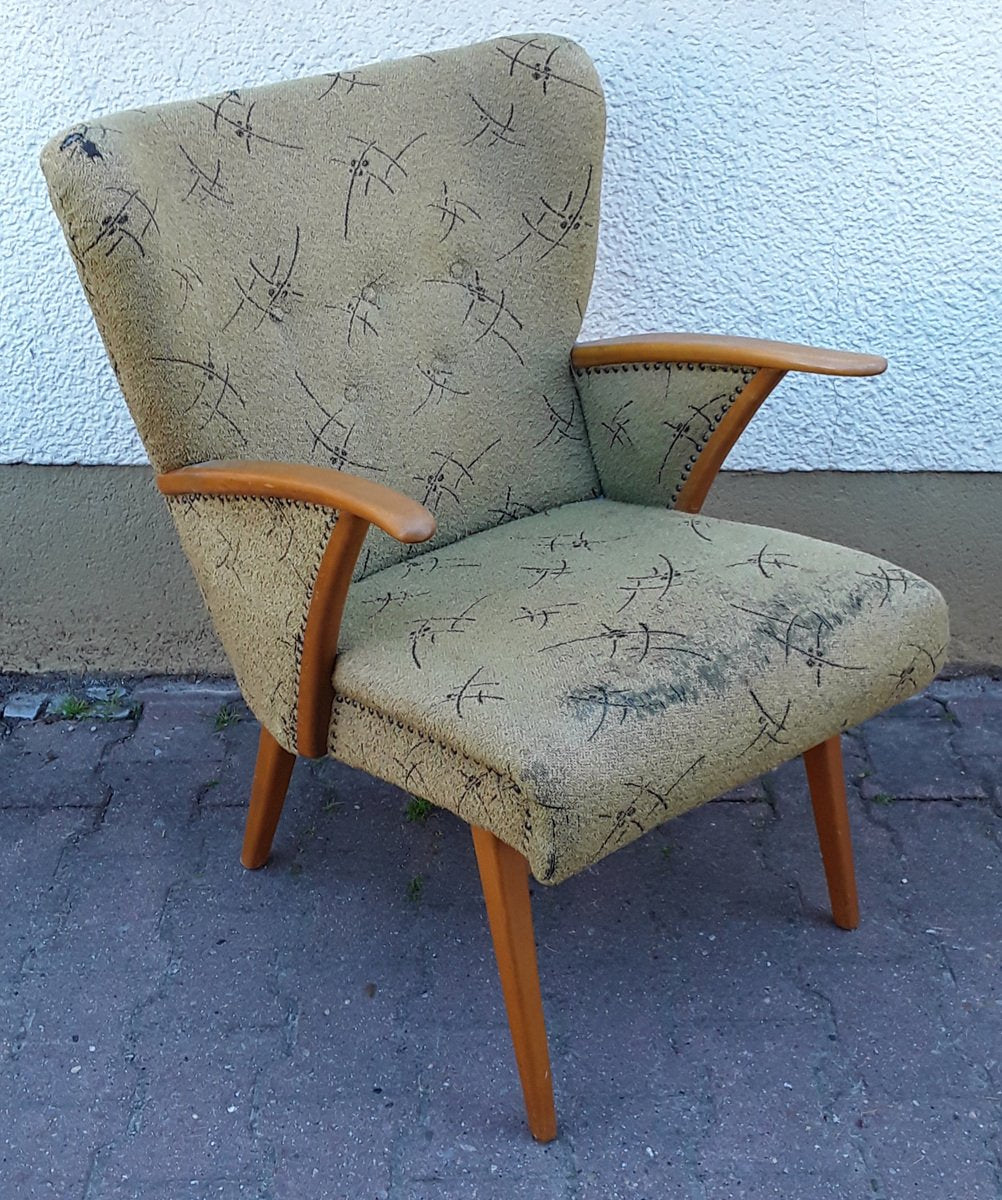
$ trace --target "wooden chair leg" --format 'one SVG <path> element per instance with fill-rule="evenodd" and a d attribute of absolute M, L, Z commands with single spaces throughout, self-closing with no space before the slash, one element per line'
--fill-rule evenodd
<path fill-rule="evenodd" d="M 807 751 L 803 755 L 834 921 L 840 928 L 854 930 L 860 922 L 842 759 L 840 737 L 837 735 Z"/>
<path fill-rule="evenodd" d="M 556 1137 L 557 1127 L 528 886 L 528 863 L 524 857 L 485 829 L 473 826 L 472 833 L 515 1054 L 521 1081 L 530 1131 L 536 1140 L 547 1143 Z"/>
<path fill-rule="evenodd" d="M 241 858 L 242 865 L 249 869 L 258 869 L 267 861 L 276 829 L 279 821 L 296 756 L 283 748 L 263 726 L 260 737 Z"/>

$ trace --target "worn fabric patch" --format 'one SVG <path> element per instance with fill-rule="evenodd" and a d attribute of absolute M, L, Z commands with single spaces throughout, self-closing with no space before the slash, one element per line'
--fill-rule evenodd
<path fill-rule="evenodd" d="M 526 855 L 538 880 L 557 883 L 660 823 L 761 773 L 906 697 L 929 681 L 943 661 L 948 633 L 945 603 L 930 583 L 869 555 L 790 533 L 605 500 L 576 503 L 506 525 L 387 569 L 352 586 L 333 683 L 337 694 L 330 735 L 330 753 L 485 826 Z"/>

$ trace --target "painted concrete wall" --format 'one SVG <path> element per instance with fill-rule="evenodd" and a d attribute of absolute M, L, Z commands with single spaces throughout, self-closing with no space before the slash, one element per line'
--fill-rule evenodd
<path fill-rule="evenodd" d="M 790 380 L 754 425 L 728 465 L 746 468 L 997 470 L 1002 459 L 1002 425 L 996 382 L 1002 375 L 1002 173 L 998 164 L 1002 119 L 1002 7 L 993 0 L 666 0 L 509 0 L 492 8 L 462 0 L 294 0 L 265 5 L 226 0 L 118 0 L 112 5 L 94 0 L 22 0 L 0 21 L 0 172 L 4 181 L 0 235 L 0 373 L 0 462 L 126 464 L 144 461 L 48 206 L 35 160 L 42 141 L 67 123 L 124 107 L 334 69 L 504 32 L 541 28 L 570 34 L 590 49 L 606 82 L 610 113 L 602 250 L 585 333 L 596 336 L 645 328 L 735 332 L 886 352 L 893 370 L 880 381 Z"/>

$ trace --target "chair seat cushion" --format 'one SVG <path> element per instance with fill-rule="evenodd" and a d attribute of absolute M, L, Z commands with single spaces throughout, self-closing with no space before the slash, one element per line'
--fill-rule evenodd
<path fill-rule="evenodd" d="M 523 853 L 542 883 L 557 883 L 670 818 L 750 779 L 910 695 L 932 678 L 943 661 L 948 636 L 946 605 L 936 588 L 916 576 L 868 554 L 781 531 L 597 498 L 519 519 L 381 571 L 352 586 L 342 628 L 329 746 L 331 754 L 487 828 Z"/>

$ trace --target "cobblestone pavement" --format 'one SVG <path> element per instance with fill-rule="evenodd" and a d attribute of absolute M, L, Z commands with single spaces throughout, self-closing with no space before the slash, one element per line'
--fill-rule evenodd
<path fill-rule="evenodd" d="M 150 679 L 86 698 L 67 681 L 60 699 L 49 680 L 6 680 L 8 714 L 0 724 L 0 1196 L 5 1200 L 188 1200 L 192 1198 L 419 1200 L 843 1198 L 970 1200 L 1002 1196 L 1002 683 L 982 677 L 947 680 L 845 738 L 864 923 L 852 934 L 831 926 L 802 769 L 795 763 L 730 797 L 681 818 L 556 889 L 533 889 L 562 1135 L 549 1147 L 533 1144 L 525 1126 L 467 828 L 446 813 L 408 821 L 404 794 L 332 762 L 298 764 L 271 865 L 248 874 L 237 859 L 258 730 L 229 684 L 179 685 Z"/>

